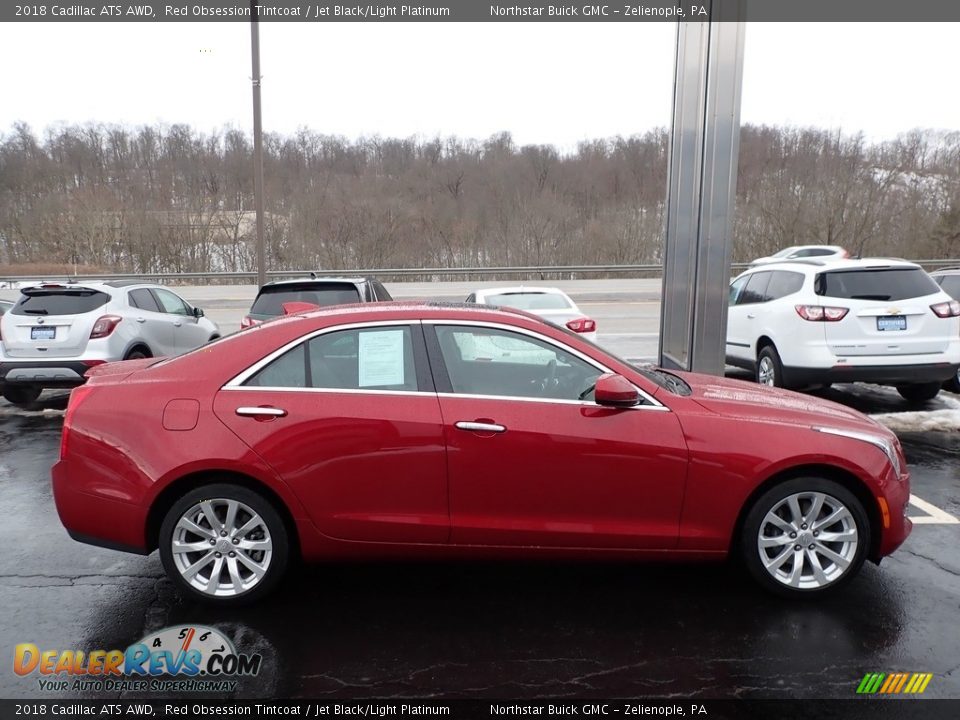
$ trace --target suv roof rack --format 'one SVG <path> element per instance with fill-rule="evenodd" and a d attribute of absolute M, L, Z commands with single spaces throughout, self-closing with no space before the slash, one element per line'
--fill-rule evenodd
<path fill-rule="evenodd" d="M 103 284 L 110 287 L 119 288 L 135 285 L 152 284 L 144 280 L 130 279 L 120 279 L 116 280 L 109 280 L 104 282 Z"/>

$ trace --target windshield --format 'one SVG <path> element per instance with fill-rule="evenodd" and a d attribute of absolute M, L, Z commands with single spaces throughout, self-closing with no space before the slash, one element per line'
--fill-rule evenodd
<path fill-rule="evenodd" d="M 570 302 L 562 295 L 552 293 L 532 292 L 513 292 L 486 296 L 486 304 L 510 307 L 529 311 L 538 310 L 567 309 L 572 307 Z"/>
<path fill-rule="evenodd" d="M 266 286 L 262 288 L 251 309 L 250 315 L 278 316 L 283 314 L 283 304 L 291 302 L 302 302 L 309 303 L 322 307 L 347 304 L 354 304 L 360 302 L 360 293 L 353 283 L 290 283 L 274 286 Z"/>

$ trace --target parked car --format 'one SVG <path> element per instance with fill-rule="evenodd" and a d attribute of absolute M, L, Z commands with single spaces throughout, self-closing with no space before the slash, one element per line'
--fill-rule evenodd
<path fill-rule="evenodd" d="M 270 282 L 261 287 L 249 312 L 241 321 L 241 329 L 285 314 L 283 306 L 288 303 L 306 303 L 320 307 L 368 302 L 391 301 L 392 298 L 380 281 L 372 277 L 313 277 Z"/>
<path fill-rule="evenodd" d="M 596 322 L 582 312 L 568 295 L 558 288 L 522 286 L 518 287 L 490 288 L 470 293 L 465 302 L 504 307 L 511 307 L 527 311 L 556 324 L 563 325 L 593 342 L 597 340 Z"/>
<path fill-rule="evenodd" d="M 947 295 L 922 268 L 910 262 L 884 259 L 851 259 L 838 261 L 801 260 L 768 265 L 746 271 L 730 284 L 726 353 L 727 363 L 752 370 L 759 383 L 780 387 L 801 388 L 840 382 L 864 382 L 896 386 L 903 398 L 918 402 L 935 398 L 943 381 L 955 376 L 960 362 L 960 304 Z"/>
<path fill-rule="evenodd" d="M 954 267 L 949 268 L 944 268 L 931 273 L 931 276 L 952 299 L 960 301 L 960 268 Z M 944 383 L 943 387 L 948 390 L 955 393 L 960 393 L 960 369 L 956 374 Z"/>
<path fill-rule="evenodd" d="M 877 561 L 894 551 L 908 535 L 909 473 L 896 435 L 854 410 L 823 400 L 734 380 L 633 366 L 569 331 L 524 312 L 462 305 L 384 303 L 299 313 L 254 327 L 177 358 L 105 365 L 92 369 L 89 382 L 71 393 L 63 429 L 60 461 L 52 468 L 54 498 L 62 522 L 75 540 L 146 555 L 158 548 L 166 572 L 184 595 L 223 604 L 251 601 L 273 589 L 294 557 L 314 561 L 344 558 L 483 557 L 719 560 L 734 554 L 764 587 L 789 596 L 812 596 L 836 589 L 856 574 L 865 558 Z M 470 354 L 489 339 L 501 339 L 544 356 L 541 364 Z"/>
<path fill-rule="evenodd" d="M 770 256 L 755 259 L 750 264 L 750 268 L 773 263 L 789 260 L 815 258 L 822 260 L 839 259 L 845 259 L 850 257 L 849 253 L 842 247 L 829 245 L 802 245 L 788 247 Z"/>
<path fill-rule="evenodd" d="M 91 367 L 112 361 L 178 354 L 197 347 L 220 336 L 217 325 L 204 317 L 202 309 L 192 307 L 174 292 L 162 286 L 132 281 L 113 281 L 101 283 L 49 283 L 21 288 L 21 296 L 11 309 L 0 317 L 0 388 L 5 399 L 16 405 L 27 405 L 35 401 L 44 388 L 74 387 L 83 383 L 85 374 Z"/>

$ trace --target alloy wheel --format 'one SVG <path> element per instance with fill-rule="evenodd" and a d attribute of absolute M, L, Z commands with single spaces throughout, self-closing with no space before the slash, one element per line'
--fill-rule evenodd
<path fill-rule="evenodd" d="M 851 511 L 835 497 L 821 492 L 801 492 L 789 495 L 774 505 L 761 521 L 757 541 L 757 547 L 763 567 L 777 581 L 787 587 L 801 590 L 820 589 L 832 584 L 845 575 L 853 563 L 858 550 L 859 540 L 857 524 Z"/>
<path fill-rule="evenodd" d="M 776 385 L 775 368 L 772 359 L 768 355 L 760 358 L 758 365 L 758 383 L 772 387 Z"/>
<path fill-rule="evenodd" d="M 245 503 L 230 498 L 216 498 L 199 501 L 180 516 L 172 533 L 171 550 L 174 564 L 184 581 L 200 592 L 213 597 L 234 597 L 248 592 L 258 585 L 268 572 L 273 554 L 273 544 L 268 526 L 261 516 Z"/>

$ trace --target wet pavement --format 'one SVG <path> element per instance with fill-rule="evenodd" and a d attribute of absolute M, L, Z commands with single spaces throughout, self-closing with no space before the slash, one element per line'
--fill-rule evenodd
<path fill-rule="evenodd" d="M 635 696 L 723 698 L 740 697 L 851 697 L 865 672 L 933 672 L 925 697 L 960 698 L 960 525 L 918 524 L 906 545 L 879 568 L 867 563 L 859 578 L 834 597 L 815 602 L 786 602 L 759 591 L 734 565 L 661 565 L 560 563 L 434 564 L 342 564 L 294 569 L 274 596 L 250 608 L 224 611 L 181 599 L 163 575 L 158 556 L 142 557 L 89 547 L 72 541 L 58 523 L 47 474 L 57 455 L 65 394 L 45 396 L 36 412 L 23 413 L 0 402 L 0 539 L 4 559 L 0 571 L 1 697 L 34 698 L 78 697 L 84 693 L 41 691 L 35 676 L 20 678 L 10 670 L 14 644 L 29 641 L 50 649 L 122 649 L 154 630 L 177 624 L 210 624 L 234 639 L 239 651 L 262 653 L 265 665 L 256 680 L 242 682 L 235 697 L 468 697 L 505 698 Z M 960 434 L 953 432 L 901 433 L 913 474 L 913 493 L 954 516 L 960 516 Z M 832 397 L 872 413 L 905 409 L 896 396 L 873 392 L 829 391 Z"/>

